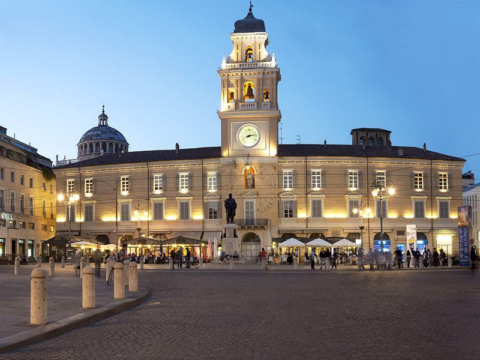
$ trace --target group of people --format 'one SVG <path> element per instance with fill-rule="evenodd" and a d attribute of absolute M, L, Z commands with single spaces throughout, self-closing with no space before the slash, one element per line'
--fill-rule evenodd
<path fill-rule="evenodd" d="M 332 255 L 331 251 L 329 249 L 325 250 L 321 249 L 319 256 L 319 261 L 320 269 L 324 269 L 323 268 L 327 269 L 327 260 L 329 260 L 331 264 L 331 269 L 337 269 L 338 257 L 339 257 L 337 252 L 335 248 Z M 311 267 L 311 269 L 315 269 L 316 258 L 317 256 L 313 248 L 312 248 L 309 255 L 306 251 L 305 256 L 306 261 L 309 260 Z"/>
<path fill-rule="evenodd" d="M 182 247 L 179 247 L 178 250 L 172 249 L 170 253 L 170 257 L 175 261 L 177 265 L 177 269 L 179 269 L 183 267 L 183 262 L 185 259 L 185 268 L 191 268 L 192 265 L 196 259 L 196 255 L 195 258 L 192 254 L 192 253 L 188 247 L 186 249 L 186 253 L 184 254 Z"/>

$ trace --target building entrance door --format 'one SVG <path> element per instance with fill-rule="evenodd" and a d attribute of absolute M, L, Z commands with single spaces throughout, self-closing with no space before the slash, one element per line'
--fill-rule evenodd
<path fill-rule="evenodd" d="M 247 260 L 257 262 L 259 253 L 261 249 L 261 241 L 259 237 L 256 233 L 250 232 L 245 234 L 242 238 L 242 242 L 241 249 L 243 258 Z"/>
<path fill-rule="evenodd" d="M 16 239 L 12 239 L 11 242 L 11 253 L 12 255 L 16 255 L 17 253 L 17 241 Z"/>
<path fill-rule="evenodd" d="M 5 254 L 5 240 L 6 239 L 2 238 L 0 240 L 0 256 L 6 255 Z"/>
<path fill-rule="evenodd" d="M 25 240 L 20 239 L 19 242 L 19 255 L 25 255 L 26 253 L 26 247 Z"/>

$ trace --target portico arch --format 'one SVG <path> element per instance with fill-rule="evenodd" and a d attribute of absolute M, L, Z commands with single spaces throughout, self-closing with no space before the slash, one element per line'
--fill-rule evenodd
<path fill-rule="evenodd" d="M 253 232 L 247 232 L 242 238 L 241 248 L 242 256 L 245 258 L 250 259 L 256 257 L 259 253 L 261 249 L 261 240 L 259 236 L 255 233 Z"/>

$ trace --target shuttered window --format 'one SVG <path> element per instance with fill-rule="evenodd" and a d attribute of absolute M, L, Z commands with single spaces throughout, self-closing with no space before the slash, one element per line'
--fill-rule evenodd
<path fill-rule="evenodd" d="M 123 203 L 122 202 L 121 207 L 120 221 L 130 221 L 131 212 L 130 211 L 130 204 L 128 203 Z"/>
<path fill-rule="evenodd" d="M 383 200 L 381 201 L 377 199 L 376 202 L 376 217 L 379 218 L 386 218 L 388 213 L 388 204 L 386 200 Z"/>
<path fill-rule="evenodd" d="M 218 202 L 208 202 L 207 206 L 208 208 L 208 219 L 218 219 Z"/>
<path fill-rule="evenodd" d="M 323 200 L 311 200 L 311 217 L 314 218 L 320 218 L 323 216 L 322 211 L 322 204 Z"/>
<path fill-rule="evenodd" d="M 162 202 L 155 202 L 153 205 L 153 220 L 164 220 L 164 203 Z"/>
<path fill-rule="evenodd" d="M 446 219 L 450 218 L 449 217 L 449 201 L 439 201 L 439 218 Z"/>
<path fill-rule="evenodd" d="M 415 200 L 414 203 L 414 217 L 417 218 L 425 218 L 425 201 L 423 200 Z"/>
<path fill-rule="evenodd" d="M 84 209 L 84 220 L 85 222 L 89 222 L 93 221 L 93 204 L 85 204 Z"/>
<path fill-rule="evenodd" d="M 188 201 L 183 201 L 179 202 L 179 216 L 180 220 L 189 220 L 190 218 L 190 202 Z"/>

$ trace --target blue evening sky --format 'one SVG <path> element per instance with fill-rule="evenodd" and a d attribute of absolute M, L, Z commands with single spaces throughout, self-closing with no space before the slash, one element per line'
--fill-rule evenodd
<path fill-rule="evenodd" d="M 122 132 L 130 142 L 130 151 L 173 148 L 177 141 L 183 147 L 220 146 L 220 122 L 215 112 L 220 106 L 220 81 L 216 72 L 224 54 L 229 55 L 232 46 L 229 36 L 235 21 L 246 16 L 249 4 L 246 0 L 121 1 L 117 0 L 0 0 L 0 124 L 8 128 L 9 134 L 38 148 L 40 153 L 54 160 L 55 155 L 76 158 L 76 144 L 84 132 L 95 125 L 103 103 L 109 116 L 109 124 Z M 332 0 L 306 1 L 254 0 L 254 14 L 265 21 L 270 38 L 269 52 L 274 52 L 282 73 L 282 80 L 279 85 L 279 101 L 283 116 L 283 143 L 295 143 L 298 134 L 304 143 L 350 144 L 350 129 L 357 127 L 379 127 L 392 130 L 392 145 L 422 146 L 425 141 L 428 149 L 456 156 L 480 153 L 479 139 L 480 87 L 480 0 Z M 473 170 L 480 178 L 480 155 L 469 157 L 464 170 Z"/>

